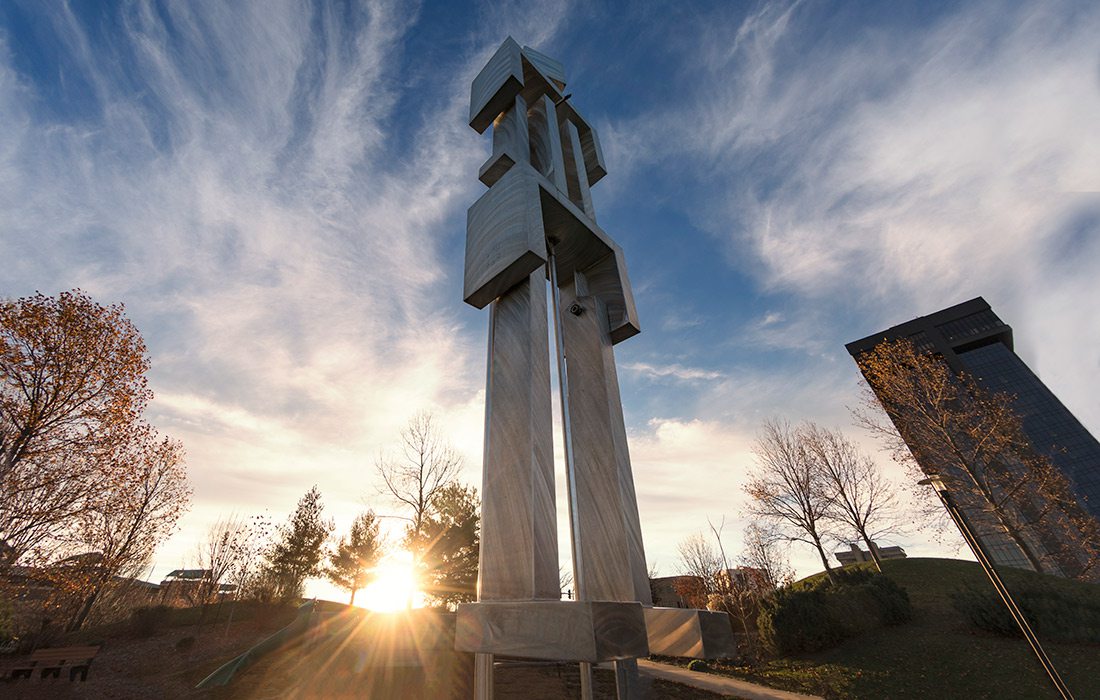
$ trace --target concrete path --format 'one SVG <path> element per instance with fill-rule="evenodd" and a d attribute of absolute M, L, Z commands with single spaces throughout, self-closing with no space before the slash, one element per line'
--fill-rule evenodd
<path fill-rule="evenodd" d="M 720 675 L 691 671 L 683 667 L 659 663 L 639 658 L 638 667 L 641 674 L 721 694 L 732 695 L 748 700 L 823 700 L 818 696 L 806 695 L 775 689 Z"/>

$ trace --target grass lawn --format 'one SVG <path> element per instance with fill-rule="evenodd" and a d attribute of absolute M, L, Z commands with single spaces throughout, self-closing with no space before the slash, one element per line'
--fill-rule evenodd
<path fill-rule="evenodd" d="M 913 605 L 914 620 L 898 627 L 880 628 L 827 651 L 774 661 L 754 670 L 718 666 L 717 671 L 777 687 L 822 695 L 827 698 L 922 699 L 950 700 L 954 698 L 1039 700 L 1058 697 L 1024 639 L 1001 637 L 976 630 L 951 606 L 950 593 L 964 587 L 991 587 L 977 563 L 942 559 L 904 559 L 884 562 L 885 573 L 906 589 Z M 1044 647 L 1076 698 L 1100 698 L 1100 645 L 1055 643 L 1043 640 Z M 1093 592 L 1100 600 L 1100 586 L 1046 578 L 1049 585 Z M 1038 574 L 1008 569 L 1001 574 L 1010 589 Z"/>

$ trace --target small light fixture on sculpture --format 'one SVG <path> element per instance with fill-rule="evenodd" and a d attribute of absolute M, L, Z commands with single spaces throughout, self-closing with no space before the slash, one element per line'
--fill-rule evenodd
<path fill-rule="evenodd" d="M 637 658 L 652 653 L 710 659 L 734 655 L 732 633 L 726 613 L 653 607 L 649 584 L 612 345 L 640 332 L 622 250 L 596 223 L 589 187 L 607 174 L 597 135 L 564 94 L 565 76 L 562 64 L 508 38 L 472 82 L 470 125 L 480 133 L 493 127 L 493 151 L 478 177 L 489 189 L 468 210 L 464 281 L 464 301 L 478 308 L 490 307 L 478 602 L 459 606 L 455 648 L 477 653 L 475 696 L 491 698 L 493 655 L 582 662 L 582 696 L 590 697 L 589 663 L 615 661 L 619 698 L 636 696 Z M 576 601 L 560 601 L 553 461 L 546 286 L 550 279 L 564 435 Z"/>

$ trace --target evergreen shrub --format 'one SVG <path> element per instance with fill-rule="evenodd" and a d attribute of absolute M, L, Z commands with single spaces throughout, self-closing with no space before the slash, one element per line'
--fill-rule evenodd
<path fill-rule="evenodd" d="M 1018 606 L 1036 633 L 1041 637 L 1068 642 L 1100 643 L 1100 595 L 1088 596 L 1060 590 L 1036 582 L 1017 586 L 1011 592 Z M 1018 626 L 996 592 L 966 588 L 952 594 L 952 605 L 969 620 L 972 625 L 986 631 L 1005 636 L 1022 636 Z"/>
<path fill-rule="evenodd" d="M 835 583 L 824 577 L 804 581 L 779 591 L 764 604 L 759 620 L 760 631 L 765 643 L 772 652 L 787 654 L 817 651 L 833 647 L 846 639 L 858 636 L 883 625 L 899 625 L 912 619 L 912 609 L 907 592 L 887 576 L 865 569 L 837 570 Z"/>

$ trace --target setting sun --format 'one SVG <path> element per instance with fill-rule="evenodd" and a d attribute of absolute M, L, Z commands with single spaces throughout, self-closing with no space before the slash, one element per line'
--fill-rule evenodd
<path fill-rule="evenodd" d="M 375 579 L 357 595 L 355 605 L 374 611 L 391 612 L 411 608 L 419 608 L 425 605 L 425 595 L 419 588 L 419 583 L 412 556 L 409 552 L 397 552 L 385 558 L 374 570 Z"/>

